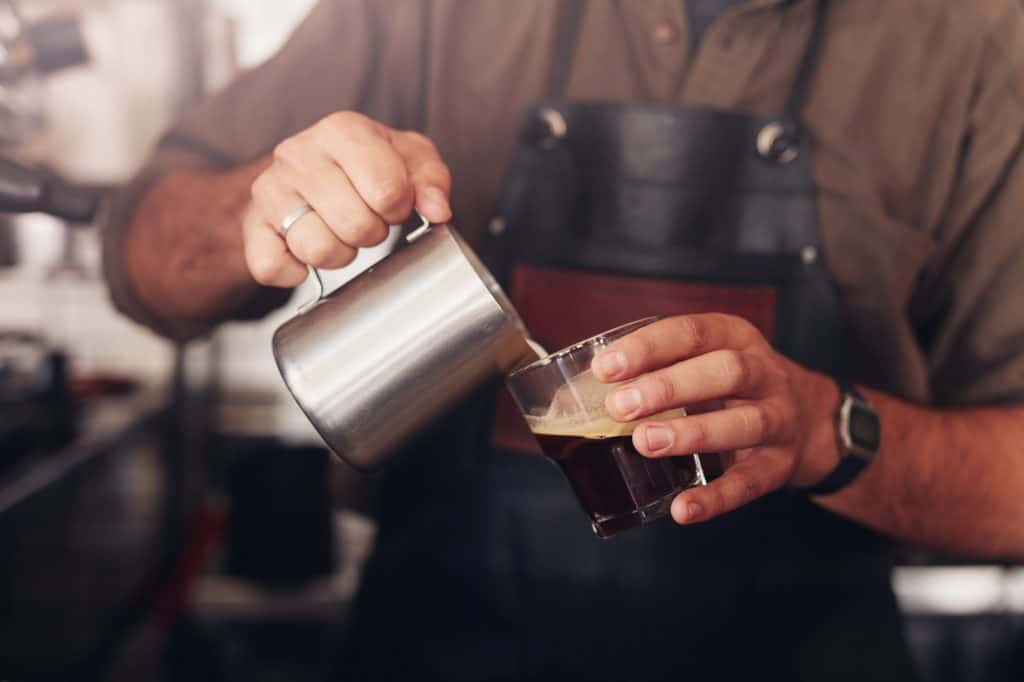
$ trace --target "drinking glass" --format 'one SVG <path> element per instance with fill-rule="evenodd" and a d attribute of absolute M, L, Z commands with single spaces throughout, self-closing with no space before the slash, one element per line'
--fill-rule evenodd
<path fill-rule="evenodd" d="M 646 524 L 667 514 L 675 495 L 688 488 L 707 484 L 699 455 L 647 458 L 636 452 L 632 442 L 632 432 L 643 420 L 626 423 L 617 422 L 608 415 L 604 405 L 606 396 L 618 384 L 603 384 L 595 378 L 590 369 L 593 358 L 611 343 L 660 319 L 645 318 L 602 333 L 547 356 L 511 374 L 507 379 L 507 386 L 546 456 L 560 467 L 592 523 L 593 530 L 599 537 L 608 538 L 621 531 Z M 675 409 L 647 419 L 667 419 L 685 415 L 685 409 Z"/>

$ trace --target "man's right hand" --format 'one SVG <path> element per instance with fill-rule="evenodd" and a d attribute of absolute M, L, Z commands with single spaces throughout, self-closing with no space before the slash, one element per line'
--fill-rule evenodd
<path fill-rule="evenodd" d="M 354 259 L 358 248 L 374 246 L 386 240 L 389 225 L 404 222 L 414 207 L 430 222 L 446 222 L 452 217 L 449 202 L 451 175 L 432 142 L 420 133 L 393 130 L 356 112 L 341 112 L 330 115 L 313 126 L 277 145 L 270 165 L 254 181 L 243 227 L 246 263 L 252 275 L 260 284 L 294 288 L 307 277 L 307 265 L 328 269 L 344 267 Z M 282 222 L 305 203 L 315 209 L 298 220 L 283 237 L 278 230 Z"/>

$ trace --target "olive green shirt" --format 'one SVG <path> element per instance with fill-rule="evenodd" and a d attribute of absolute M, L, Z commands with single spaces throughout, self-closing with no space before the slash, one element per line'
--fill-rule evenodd
<path fill-rule="evenodd" d="M 822 241 L 853 331 L 859 380 L 909 399 L 941 405 L 1024 401 L 1024 164 L 1024 16 L 1017 0 L 832 0 L 820 60 L 802 116 L 812 135 Z M 114 298 L 126 312 L 158 329 L 167 328 L 140 305 L 123 273 L 121 236 L 139 196 L 158 173 L 181 167 L 228 167 L 267 154 L 279 141 L 337 110 L 355 109 L 397 128 L 425 128 L 452 169 L 454 222 L 469 237 L 480 236 L 491 215 L 527 104 L 543 95 L 554 56 L 560 3 L 548 0 L 323 0 L 278 55 L 189 111 L 156 151 L 151 164 L 118 200 L 105 234 L 106 266 Z M 569 86 L 570 97 L 583 100 L 644 100 L 765 114 L 781 111 L 812 26 L 815 0 L 754 0 L 726 11 L 711 24 L 697 50 L 690 49 L 686 7 L 680 0 L 588 0 Z"/>

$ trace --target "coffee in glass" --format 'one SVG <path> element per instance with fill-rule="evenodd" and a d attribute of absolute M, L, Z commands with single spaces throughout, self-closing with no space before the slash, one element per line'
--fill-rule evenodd
<path fill-rule="evenodd" d="M 632 432 L 643 420 L 627 423 L 617 422 L 607 415 L 604 405 L 605 398 L 615 385 L 599 383 L 590 370 L 590 364 L 595 355 L 612 342 L 657 320 L 648 318 L 603 333 L 548 356 L 512 374 L 508 379 L 508 386 L 544 453 L 561 468 L 593 524 L 594 532 L 601 537 L 609 537 L 623 530 L 645 524 L 667 514 L 674 497 L 684 489 L 706 483 L 698 455 L 646 459 L 633 448 Z M 647 419 L 668 419 L 685 415 L 685 410 L 678 409 Z"/>

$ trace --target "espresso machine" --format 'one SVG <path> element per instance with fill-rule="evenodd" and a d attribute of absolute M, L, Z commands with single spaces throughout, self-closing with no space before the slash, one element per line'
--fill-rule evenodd
<path fill-rule="evenodd" d="M 74 405 L 69 388 L 67 354 L 50 346 L 39 334 L 14 329 L 0 329 L 0 468 L 35 449 L 61 447 L 74 437 Z M 23 20 L 15 4 L 9 0 L 0 6 L 4 30 L 0 37 L 0 142 L 9 146 L 21 142 L 20 138 L 31 131 L 33 118 L 17 94 L 20 83 L 89 62 L 79 20 L 74 16 L 62 16 L 31 23 Z M 28 213 L 44 213 L 62 219 L 70 227 L 90 224 L 95 217 L 100 197 L 99 192 L 69 185 L 47 170 L 0 158 L 0 266 L 14 264 L 16 257 L 12 232 L 9 228 L 11 216 Z"/>
<path fill-rule="evenodd" d="M 34 94 L 34 85 L 41 79 L 69 68 L 86 64 L 89 58 L 79 17 L 75 15 L 61 15 L 32 22 L 25 20 L 14 0 L 4 0 L 0 5 L 0 148 L 13 148 L 23 145 L 41 129 L 44 124 Z M 16 251 L 10 223 L 10 213 L 44 212 L 75 222 L 89 222 L 96 208 L 91 199 L 79 205 L 72 203 L 81 196 L 64 190 L 64 185 L 47 173 L 0 159 L 0 267 L 15 265 Z"/>
<path fill-rule="evenodd" d="M 37 335 L 15 331 L 0 331 L 0 452 L 4 453 L 0 467 L 36 447 L 61 447 L 74 437 L 74 409 L 69 387 L 67 355 L 63 352 L 50 347 L 45 339 Z M 97 193 L 66 185 L 53 175 L 45 171 L 24 166 L 8 160 L 0 159 L 0 214 L 42 212 L 61 218 L 71 224 L 89 224 L 96 213 L 99 197 Z"/>

